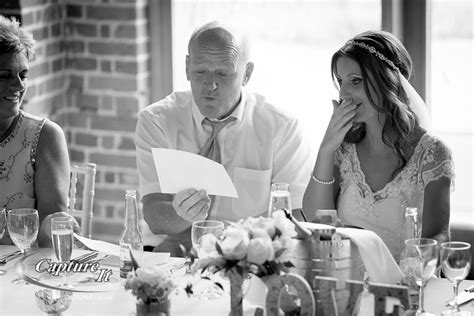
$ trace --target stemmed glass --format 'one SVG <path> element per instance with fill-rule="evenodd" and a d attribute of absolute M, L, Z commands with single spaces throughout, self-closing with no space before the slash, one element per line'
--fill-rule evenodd
<path fill-rule="evenodd" d="M 223 222 L 211 220 L 203 220 L 201 221 L 197 221 L 192 224 L 191 237 L 193 247 L 196 249 L 199 258 L 207 257 L 217 253 L 218 251 L 209 246 L 215 241 L 220 238 L 223 232 L 224 228 Z M 208 285 L 198 296 L 202 299 L 212 299 L 221 297 L 223 293 L 221 289 L 214 285 L 210 286 L 212 285 Z M 210 275 L 207 276 L 210 278 Z"/>
<path fill-rule="evenodd" d="M 405 269 L 404 269 L 407 274 L 412 275 L 419 287 L 419 301 L 418 310 L 416 311 L 416 315 L 434 315 L 424 310 L 424 288 L 428 280 L 433 276 L 436 269 L 438 257 L 438 250 L 437 246 L 438 244 L 436 240 L 428 238 L 414 238 L 405 240 L 405 247 L 402 260 L 404 261 Z"/>
<path fill-rule="evenodd" d="M 6 213 L 5 208 L 4 208 L 0 210 L 0 239 L 4 238 L 3 237 L 6 225 Z M 7 272 L 6 270 L 2 269 L 0 269 L 0 276 L 6 274 Z"/>
<path fill-rule="evenodd" d="M 457 302 L 458 290 L 458 286 L 461 281 L 465 279 L 470 270 L 471 262 L 470 244 L 465 242 L 456 242 L 446 242 L 441 244 L 440 256 L 442 271 L 445 277 L 452 283 L 454 291 L 454 304 L 451 310 L 443 311 L 442 316 L 458 316 L 471 315 L 471 313 L 466 311 L 464 312 L 459 309 Z"/>
<path fill-rule="evenodd" d="M 51 221 L 51 234 L 54 251 L 57 258 L 60 262 L 67 263 L 69 262 L 71 257 L 73 245 L 73 229 L 74 223 L 72 218 L 68 217 L 54 217 Z M 66 284 L 66 277 L 67 273 L 63 272 L 60 287 L 67 288 L 74 288 L 71 284 Z"/>
<path fill-rule="evenodd" d="M 20 209 L 15 209 L 9 210 L 7 217 L 7 226 L 10 237 L 15 245 L 20 249 L 21 253 L 25 256 L 26 252 L 30 248 L 32 244 L 36 239 L 38 234 L 39 228 L 39 218 L 37 209 L 25 208 Z M 18 284 L 27 284 L 27 282 L 19 278 L 12 281 L 13 283 Z"/>
<path fill-rule="evenodd" d="M 292 209 L 291 206 L 291 201 L 289 189 L 289 184 L 285 183 L 272 183 L 271 188 L 269 206 L 268 213 L 268 217 L 271 217 L 272 213 L 277 210 L 281 210 L 284 208 L 288 210 L 291 214 Z"/>

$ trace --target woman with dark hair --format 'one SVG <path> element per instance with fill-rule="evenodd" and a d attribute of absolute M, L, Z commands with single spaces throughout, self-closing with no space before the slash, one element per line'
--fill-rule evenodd
<path fill-rule="evenodd" d="M 408 82 L 412 69 L 411 58 L 402 43 L 390 33 L 379 31 L 369 31 L 358 35 L 344 44 L 333 56 L 331 63 L 332 76 L 339 91 L 340 101 L 333 100 L 333 113 L 320 147 L 312 175 L 304 196 L 303 207 L 308 214 L 319 209 L 337 209 L 338 215 L 344 224 L 361 227 L 375 232 L 383 239 L 397 261 L 403 248 L 404 238 L 404 212 L 406 207 L 416 207 L 422 227 L 422 236 L 434 238 L 441 242 L 449 238 L 450 192 L 451 182 L 454 176 L 451 153 L 444 143 L 420 126 L 419 117 L 413 109 L 421 110 L 409 102 L 419 102 L 420 98 Z"/>
<path fill-rule="evenodd" d="M 35 42 L 31 34 L 23 29 L 16 20 L 0 16 L 0 208 L 12 209 L 17 208 L 34 208 L 38 210 L 41 225 L 41 229 L 37 239 L 41 245 L 50 245 L 50 221 L 53 216 L 71 216 L 61 212 L 66 211 L 69 180 L 69 161 L 66 140 L 62 129 L 56 124 L 46 119 L 35 116 L 25 112 L 21 108 L 27 89 L 29 72 L 29 61 L 33 58 Z M 0 242 L 4 244 L 12 244 L 7 232 Z"/>

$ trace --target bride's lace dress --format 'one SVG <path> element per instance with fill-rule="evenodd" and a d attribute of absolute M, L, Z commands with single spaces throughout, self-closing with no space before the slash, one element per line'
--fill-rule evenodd
<path fill-rule="evenodd" d="M 453 179 L 454 175 L 453 164 L 450 150 L 438 139 L 425 133 L 421 138 L 407 164 L 395 177 L 380 190 L 373 192 L 367 183 L 358 158 L 355 144 L 343 143 L 336 153 L 335 163 L 339 167 L 341 175 L 341 190 L 338 198 L 337 205 L 339 216 L 344 224 L 355 225 L 375 232 L 381 237 L 392 253 L 397 263 L 403 248 L 404 220 L 404 212 L 406 207 L 417 207 L 419 221 L 421 222 L 423 207 L 424 188 L 431 182 L 444 176 Z"/>

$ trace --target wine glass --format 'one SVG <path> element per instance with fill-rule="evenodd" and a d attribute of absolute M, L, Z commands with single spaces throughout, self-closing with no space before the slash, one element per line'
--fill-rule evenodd
<path fill-rule="evenodd" d="M 202 221 L 197 221 L 192 224 L 191 237 L 193 247 L 195 248 L 200 259 L 210 256 L 218 252 L 212 245 L 222 236 L 224 228 L 223 222 L 211 220 L 200 220 Z M 205 289 L 198 294 L 198 297 L 202 299 L 212 299 L 221 297 L 223 293 L 222 289 L 214 285 L 208 285 Z M 205 272 L 208 274 L 204 277 L 210 279 L 211 276 L 209 272 Z"/>
<path fill-rule="evenodd" d="M 54 251 L 57 258 L 60 262 L 67 263 L 69 262 L 71 257 L 73 245 L 73 238 L 74 240 L 73 232 L 74 220 L 70 217 L 54 217 L 51 221 L 51 234 Z M 67 288 L 74 288 L 71 284 L 66 284 L 66 279 L 67 273 L 63 272 L 60 287 Z"/>
<path fill-rule="evenodd" d="M 405 248 L 403 254 L 404 269 L 406 273 L 412 276 L 419 287 L 419 301 L 418 308 L 415 315 L 435 315 L 424 311 L 424 288 L 428 280 L 433 276 L 436 269 L 438 257 L 438 250 L 437 246 L 438 244 L 436 240 L 428 238 L 414 238 L 405 240 Z"/>
<path fill-rule="evenodd" d="M 451 310 L 443 311 L 442 316 L 458 316 L 471 315 L 471 313 L 466 311 L 460 311 L 457 302 L 458 286 L 461 281 L 465 279 L 470 270 L 471 264 L 470 244 L 465 242 L 446 242 L 441 244 L 440 257 L 443 275 L 452 283 L 454 292 L 454 304 Z"/>
<path fill-rule="evenodd" d="M 289 184 L 285 183 L 272 183 L 271 188 L 269 206 L 268 213 L 268 217 L 271 217 L 272 213 L 277 210 L 282 210 L 284 207 L 291 214 L 292 210 L 291 205 L 291 201 L 289 189 Z"/>
<path fill-rule="evenodd" d="M 4 208 L 0 210 L 0 239 L 4 238 L 3 237 L 6 225 L 6 213 L 5 208 Z M 6 270 L 2 269 L 0 269 L 0 276 L 6 274 L 7 272 Z"/>
<path fill-rule="evenodd" d="M 9 210 L 7 217 L 7 226 L 10 237 L 13 242 L 20 250 L 20 251 L 24 257 L 27 251 L 36 239 L 39 231 L 39 218 L 37 209 L 27 208 L 23 208 L 21 209 L 15 209 Z M 15 284 L 27 284 L 27 282 L 19 278 L 12 281 Z"/>

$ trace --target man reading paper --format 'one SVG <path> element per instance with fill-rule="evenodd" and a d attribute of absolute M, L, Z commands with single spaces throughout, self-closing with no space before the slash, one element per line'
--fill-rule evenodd
<path fill-rule="evenodd" d="M 135 137 L 140 188 L 142 197 L 144 218 L 152 233 L 168 236 L 154 251 L 169 251 L 173 257 L 183 255 L 179 248 L 180 243 L 190 248 L 190 228 L 195 220 L 210 219 L 235 221 L 251 216 L 266 215 L 272 182 L 289 182 L 293 208 L 301 208 L 302 198 L 312 167 L 309 147 L 304 143 L 297 120 L 267 102 L 263 96 L 243 90 L 252 75 L 254 64 L 249 61 L 247 41 L 227 27 L 213 21 L 197 29 L 190 38 L 186 60 L 186 75 L 191 85 L 191 91 L 174 93 L 142 110 L 139 114 Z M 173 195 L 161 193 L 151 151 L 152 148 L 170 148 L 199 154 L 221 163 L 233 181 L 239 195 L 239 199 L 209 195 L 198 188 L 189 188 Z"/>

